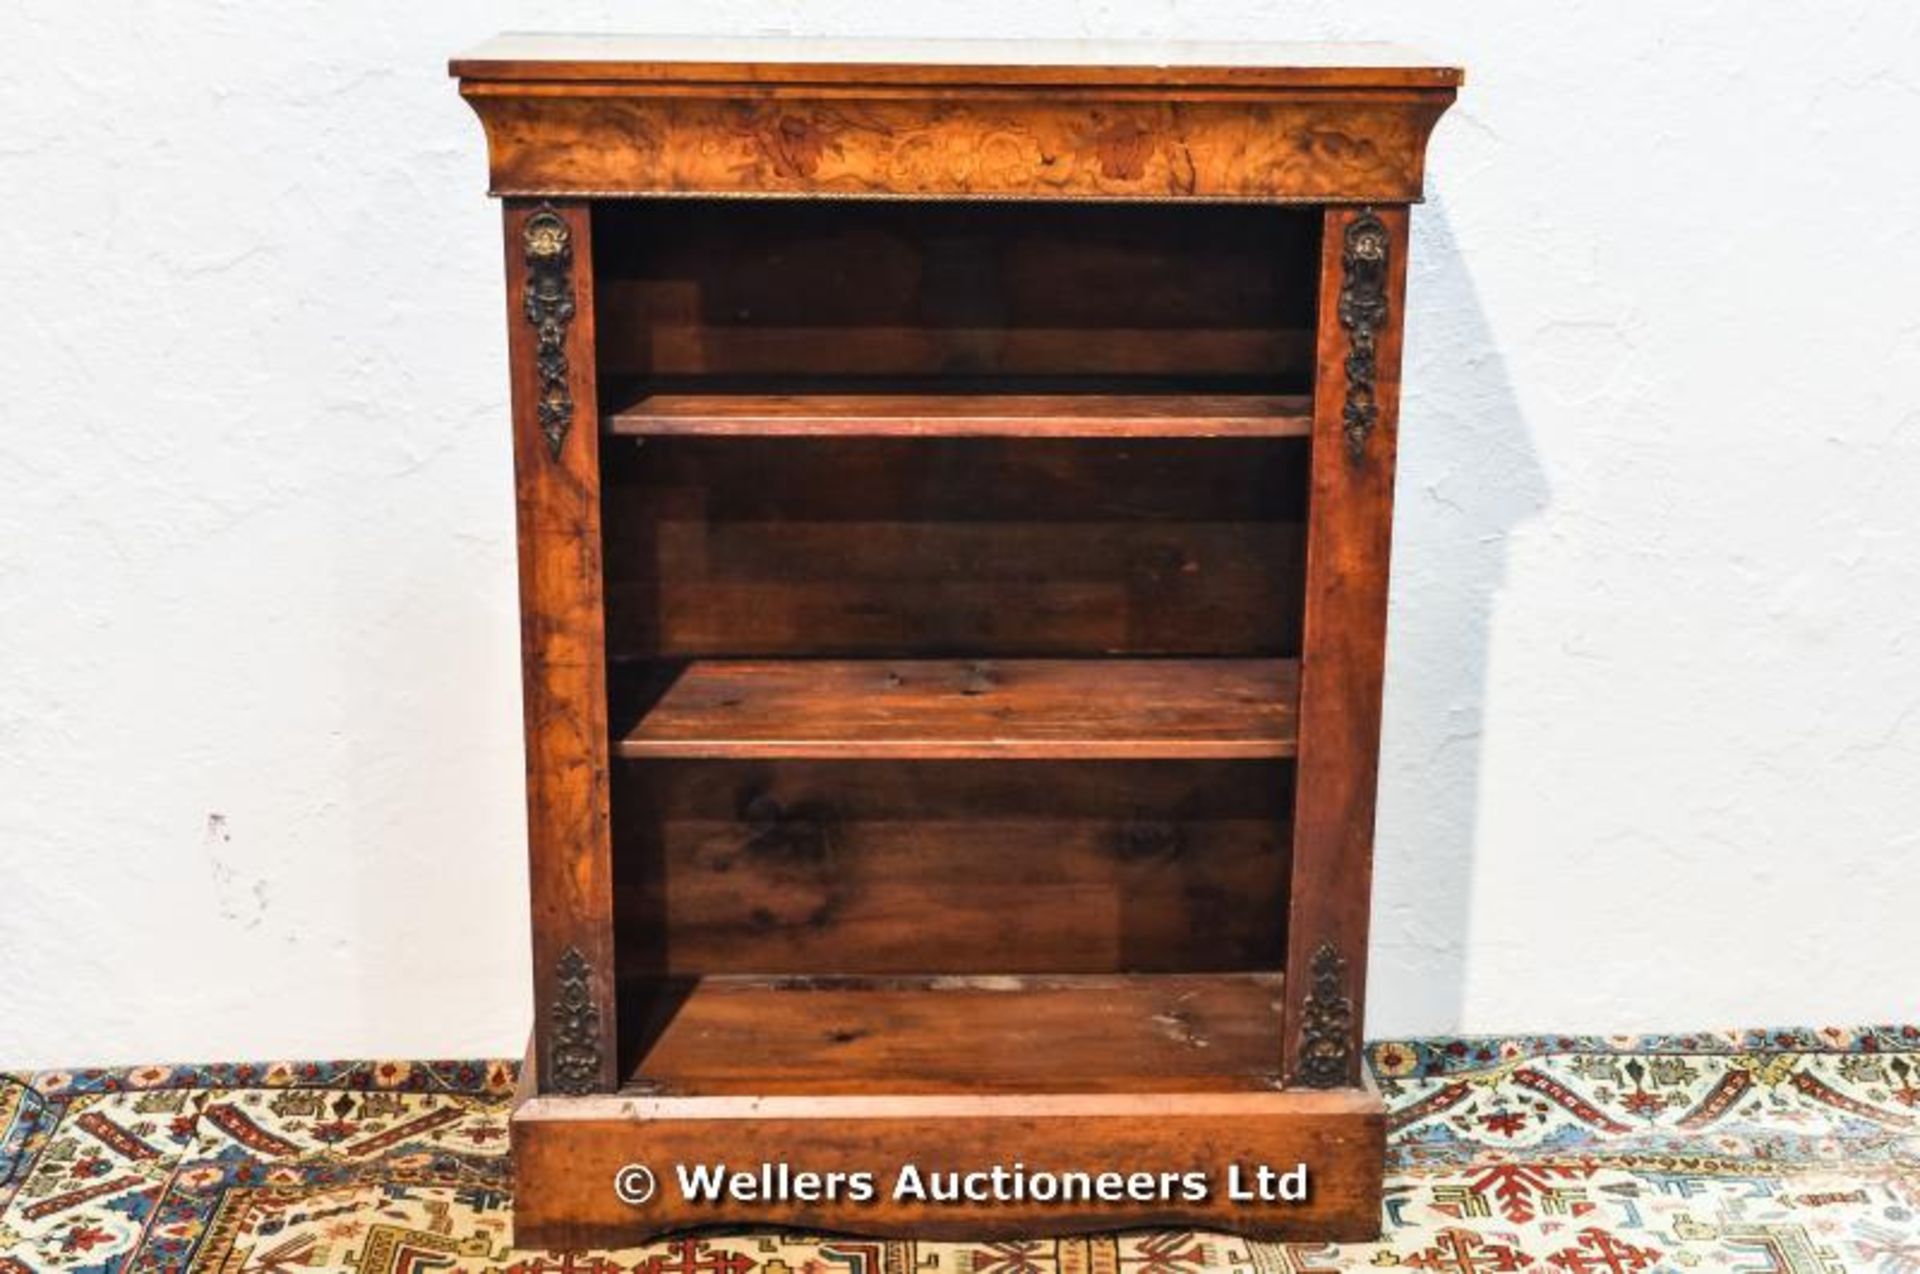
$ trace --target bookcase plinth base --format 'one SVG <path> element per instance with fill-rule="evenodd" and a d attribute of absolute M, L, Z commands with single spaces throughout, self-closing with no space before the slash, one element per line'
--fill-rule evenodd
<path fill-rule="evenodd" d="M 1147 1228 L 1195 1227 L 1288 1241 L 1370 1241 L 1380 1236 L 1385 1128 L 1380 1100 L 1368 1090 L 1103 1094 L 660 1096 L 629 1094 L 525 1097 L 512 1115 L 516 1247 L 562 1249 L 621 1247 L 692 1229 L 753 1227 L 902 1239 L 1013 1239 Z M 1156 1182 L 1149 1199 L 1034 1199 L 1049 1183 L 1084 1192 L 1077 1174 L 1088 1174 L 1096 1188 L 1101 1173 L 1150 1174 Z M 773 1185 L 763 1198 L 687 1199 L 680 1175 L 723 1167 Z M 912 1181 L 945 1191 L 951 1174 L 990 1174 L 1002 1168 L 1000 1197 L 940 1203 L 911 1196 Z M 1298 1182 L 1297 1167 L 1306 1166 L 1305 1198 L 1234 1198 L 1234 1185 L 1257 1192 L 1263 1165 L 1275 1194 Z M 1160 1174 L 1204 1174 L 1204 1195 L 1177 1184 L 1160 1196 Z M 629 1201 L 647 1187 L 635 1164 L 652 1174 L 651 1198 Z M 837 1197 L 825 1197 L 830 1174 L 843 1174 Z M 992 1175 L 977 1175 L 976 1192 L 994 1191 Z M 861 1179 L 871 1182 L 872 1198 L 853 1198 Z"/>

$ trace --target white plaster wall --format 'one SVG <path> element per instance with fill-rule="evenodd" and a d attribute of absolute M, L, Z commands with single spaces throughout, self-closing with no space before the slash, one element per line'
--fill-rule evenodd
<path fill-rule="evenodd" d="M 0 17 L 0 769 L 0 1061 L 10 1065 L 302 1055 L 513 1054 L 528 1026 L 515 611 L 497 217 L 483 192 L 482 135 L 442 73 L 446 56 L 496 29 L 1402 39 L 1468 65 L 1472 83 L 1434 140 L 1430 202 L 1417 215 L 1369 1030 L 1597 1031 L 1920 1018 L 1920 666 L 1920 163 L 1920 9 L 1889 4 L 1200 3 L 1196 0 L 588 4 L 13 0 Z"/>

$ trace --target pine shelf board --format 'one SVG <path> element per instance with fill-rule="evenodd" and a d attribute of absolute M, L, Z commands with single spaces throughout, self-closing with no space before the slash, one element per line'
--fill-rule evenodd
<path fill-rule="evenodd" d="M 1298 663 L 1279 659 L 1161 659 L 908 660 L 698 660 L 689 664 L 616 747 L 619 757 L 850 759 L 1250 759 L 1291 757 L 1296 751 Z"/>

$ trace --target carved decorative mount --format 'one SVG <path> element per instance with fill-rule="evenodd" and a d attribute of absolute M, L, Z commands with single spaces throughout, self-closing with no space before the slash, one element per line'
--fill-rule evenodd
<path fill-rule="evenodd" d="M 600 1017 L 593 993 L 593 968 L 579 949 L 570 946 L 563 952 L 556 966 L 555 992 L 551 1000 L 552 1032 L 548 1063 L 548 1076 L 551 1089 L 567 1095 L 584 1095 L 598 1090 L 601 1070 Z"/>
<path fill-rule="evenodd" d="M 1311 963 L 1309 993 L 1304 1006 L 1297 1078 L 1302 1085 L 1314 1088 L 1335 1088 L 1350 1084 L 1354 1073 L 1354 1051 L 1355 1018 L 1353 1001 L 1347 991 L 1347 962 L 1331 942 L 1323 942 L 1315 951 Z"/>
<path fill-rule="evenodd" d="M 1349 221 L 1344 236 L 1341 289 L 1338 302 L 1338 319 L 1348 335 L 1349 350 L 1345 360 L 1346 392 L 1343 413 L 1343 432 L 1349 455 L 1355 462 L 1363 458 L 1367 442 L 1377 424 L 1379 412 L 1376 396 L 1377 338 L 1387 318 L 1386 286 L 1391 238 L 1383 222 L 1368 208 Z"/>
<path fill-rule="evenodd" d="M 565 339 L 575 313 L 575 296 L 572 280 L 573 257 L 570 228 L 564 217 L 547 205 L 525 220 L 522 236 L 527 273 L 523 314 L 536 331 L 537 419 L 551 455 L 557 461 L 571 426 L 574 405 L 570 390 L 570 372 Z"/>

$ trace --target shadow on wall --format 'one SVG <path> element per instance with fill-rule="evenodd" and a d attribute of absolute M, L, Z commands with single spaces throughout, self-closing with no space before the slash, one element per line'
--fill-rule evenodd
<path fill-rule="evenodd" d="M 1506 572 L 1508 544 L 1514 528 L 1546 507 L 1550 493 L 1504 365 L 1440 192 L 1414 213 L 1399 463 L 1367 1024 L 1370 1038 L 1458 1031 L 1465 1021 L 1482 739 L 1493 609 Z"/>

